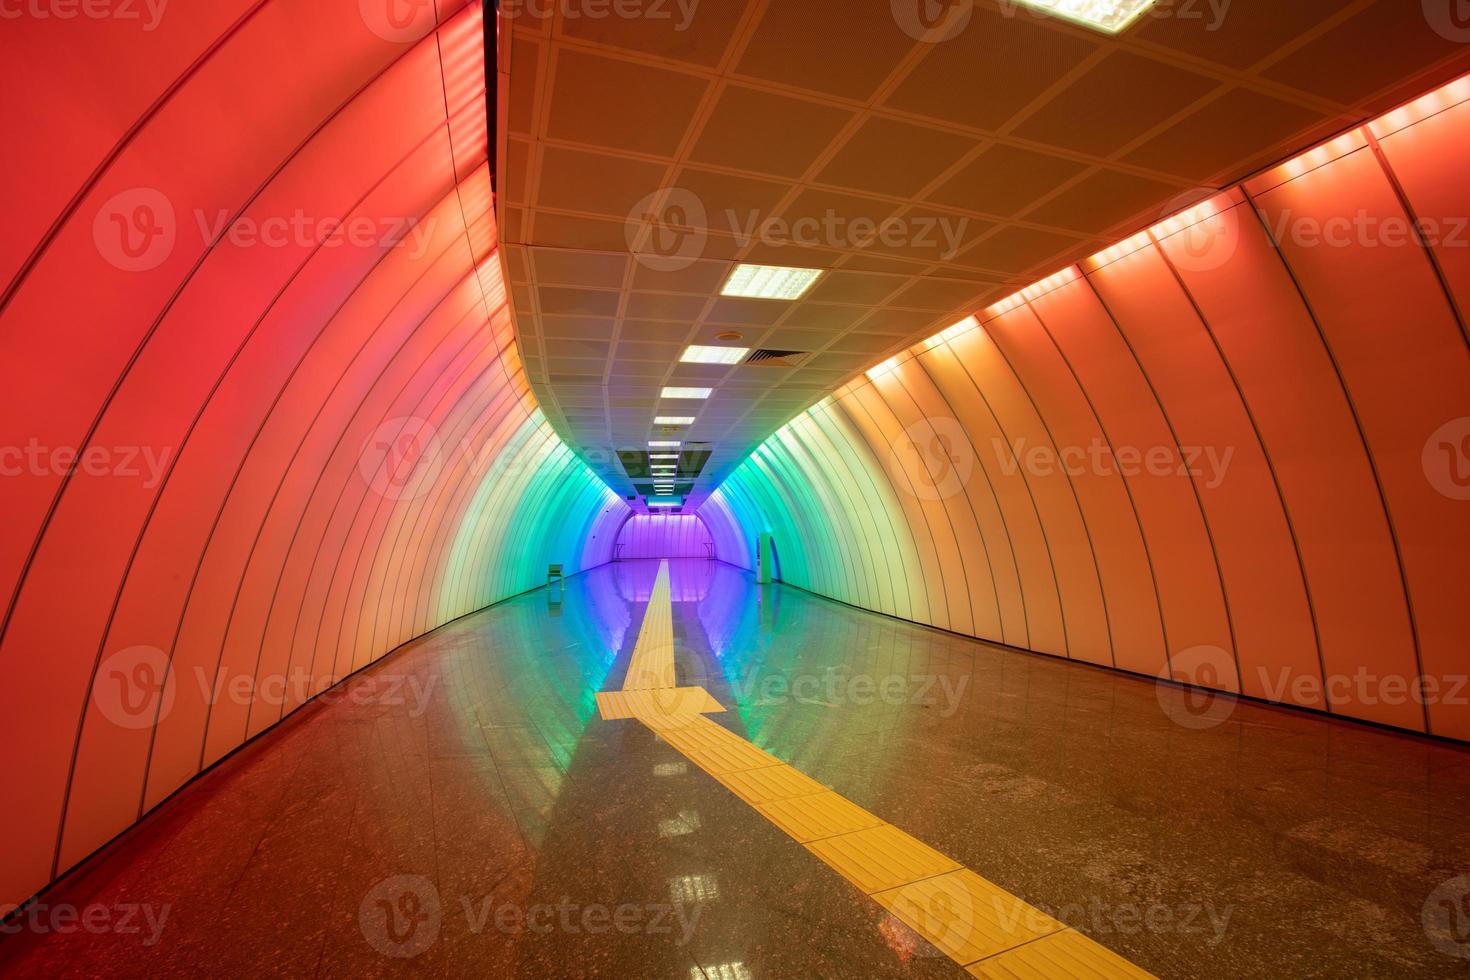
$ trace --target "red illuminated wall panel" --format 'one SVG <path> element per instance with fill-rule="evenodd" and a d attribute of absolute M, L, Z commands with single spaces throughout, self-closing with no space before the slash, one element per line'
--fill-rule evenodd
<path fill-rule="evenodd" d="M 192 777 L 342 678 L 437 625 L 544 582 L 549 562 L 574 571 L 607 561 L 627 507 L 558 440 L 536 406 L 520 365 L 499 267 L 487 146 L 481 4 L 417 5 L 408 24 L 380 21 L 376 5 L 298 0 L 171 7 L 151 30 L 113 19 L 10 18 L 0 36 L 0 77 L 16 92 L 6 131 L 28 150 L 8 155 L 0 190 L 8 218 L 0 242 L 0 438 L 7 472 L 0 482 L 0 654 L 6 806 L 0 814 L 0 904 L 22 901 L 138 819 Z"/>

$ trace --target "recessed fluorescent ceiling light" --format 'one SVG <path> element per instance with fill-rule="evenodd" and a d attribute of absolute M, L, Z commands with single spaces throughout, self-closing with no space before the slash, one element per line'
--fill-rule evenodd
<path fill-rule="evenodd" d="M 657 460 L 661 459 L 672 460 L 676 460 L 679 458 L 679 454 L 673 453 L 650 453 L 650 459 Z"/>
<path fill-rule="evenodd" d="M 695 420 L 693 417 L 681 416 L 659 416 L 654 419 L 655 424 L 660 425 L 683 426 L 692 425 Z"/>
<path fill-rule="evenodd" d="M 681 441 L 651 440 L 647 443 L 650 448 L 677 448 L 681 446 Z"/>
<path fill-rule="evenodd" d="M 785 300 L 800 299 L 822 274 L 821 269 L 799 268 L 742 264 L 734 269 L 721 291 L 724 296 Z"/>
<path fill-rule="evenodd" d="M 707 387 L 663 387 L 661 397 L 665 399 L 708 399 L 713 389 Z"/>
<path fill-rule="evenodd" d="M 1016 0 L 1023 5 L 1076 22 L 1108 34 L 1117 34 L 1125 29 L 1154 4 L 1156 0 Z"/>
<path fill-rule="evenodd" d="M 745 347 L 736 347 L 689 345 L 681 356 L 681 361 L 695 363 L 733 364 L 743 360 L 751 348 Z"/>

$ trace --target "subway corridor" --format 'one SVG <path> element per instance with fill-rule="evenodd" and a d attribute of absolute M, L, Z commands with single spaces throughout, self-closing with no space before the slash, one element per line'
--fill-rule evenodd
<path fill-rule="evenodd" d="M 0 977 L 411 976 L 711 980 L 964 976 L 1029 980 L 1462 976 L 1470 942 L 1470 20 L 1457 0 L 0 0 L 0 959 Z"/>

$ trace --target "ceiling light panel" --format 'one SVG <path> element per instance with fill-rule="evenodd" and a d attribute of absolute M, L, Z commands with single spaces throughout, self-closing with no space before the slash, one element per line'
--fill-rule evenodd
<path fill-rule="evenodd" d="M 677 387 L 667 386 L 662 389 L 661 397 L 665 399 L 684 399 L 693 400 L 709 398 L 713 389 L 706 387 Z"/>
<path fill-rule="evenodd" d="M 691 345 L 686 348 L 681 357 L 681 361 L 691 363 L 728 364 L 738 363 L 748 355 L 750 348 L 746 347 L 736 347 Z"/>
<path fill-rule="evenodd" d="M 1031 8 L 1075 22 L 1107 34 L 1116 34 L 1124 30 L 1155 4 L 1156 0 L 1014 0 L 1023 6 Z"/>
<path fill-rule="evenodd" d="M 741 264 L 734 269 L 721 291 L 723 296 L 780 300 L 796 300 L 806 293 L 822 274 L 822 270 L 818 269 Z"/>
<path fill-rule="evenodd" d="M 647 445 L 651 448 L 677 448 L 681 446 L 681 441 L 655 440 L 650 440 Z"/>
<path fill-rule="evenodd" d="M 658 425 L 683 426 L 692 425 L 695 421 L 694 417 L 684 416 L 659 416 L 654 419 L 654 423 Z"/>

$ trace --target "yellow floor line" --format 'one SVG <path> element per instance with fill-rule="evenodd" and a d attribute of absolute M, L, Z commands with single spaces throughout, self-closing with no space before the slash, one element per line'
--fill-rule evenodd
<path fill-rule="evenodd" d="M 706 717 L 707 713 L 726 710 L 701 687 L 676 687 L 669 566 L 665 560 L 660 566 L 622 690 L 599 692 L 595 697 L 604 720 L 636 719 L 814 855 L 974 976 L 997 980 L 1146 980 L 1152 975 L 1058 921 Z"/>

